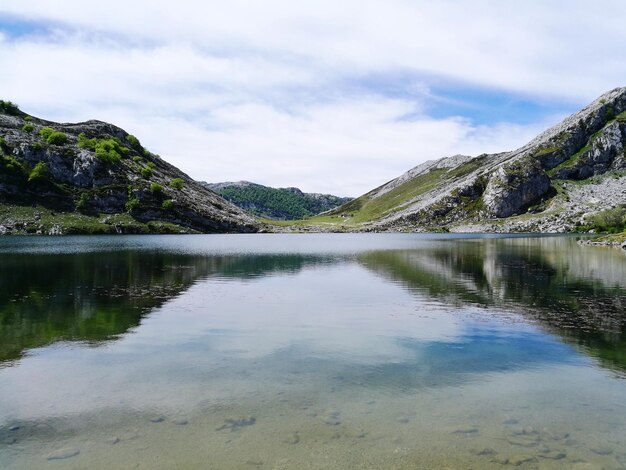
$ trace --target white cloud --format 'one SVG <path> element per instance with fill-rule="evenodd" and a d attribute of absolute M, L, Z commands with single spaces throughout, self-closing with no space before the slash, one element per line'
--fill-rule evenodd
<path fill-rule="evenodd" d="M 64 121 L 96 118 L 111 121 L 139 136 L 146 145 L 196 178 L 210 181 L 244 179 L 280 186 L 297 185 L 306 190 L 358 195 L 423 161 L 455 153 L 473 154 L 511 149 L 524 143 L 556 118 L 548 115 L 543 122 L 524 127 L 499 120 L 479 127 L 466 117 L 431 118 L 427 113 L 432 100 L 429 85 L 436 80 L 518 94 L 533 100 L 569 102 L 570 109 L 621 83 L 626 72 L 622 45 L 626 43 L 626 3 L 615 1 L 524 2 L 472 1 L 385 1 L 361 0 L 301 2 L 271 1 L 202 2 L 186 0 L 120 1 L 94 2 L 31 0 L 2 0 L 0 14 L 48 25 L 53 33 L 12 37 L 6 33 L 0 37 L 0 59 L 6 72 L 0 76 L 0 92 L 33 114 Z M 404 74 L 412 79 L 393 97 L 385 90 L 385 79 Z M 374 75 L 382 83 L 366 86 L 353 85 Z"/>

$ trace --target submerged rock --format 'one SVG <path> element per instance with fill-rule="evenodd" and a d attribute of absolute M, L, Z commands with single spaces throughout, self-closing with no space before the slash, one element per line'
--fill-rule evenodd
<path fill-rule="evenodd" d="M 244 427 L 250 426 L 256 424 L 256 418 L 253 416 L 245 418 L 228 418 L 224 420 L 224 424 L 216 429 L 216 431 L 229 430 L 232 432 L 236 431 Z"/>
<path fill-rule="evenodd" d="M 50 453 L 47 457 L 47 460 L 60 460 L 70 458 L 76 456 L 80 454 L 80 450 L 74 447 L 66 447 L 68 448 L 63 448 Z"/>

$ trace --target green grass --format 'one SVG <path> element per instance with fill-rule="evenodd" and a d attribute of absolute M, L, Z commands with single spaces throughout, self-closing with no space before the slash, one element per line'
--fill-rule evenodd
<path fill-rule="evenodd" d="M 401 209 L 411 200 L 433 189 L 439 185 L 448 170 L 438 169 L 418 176 L 375 198 L 370 198 L 371 192 L 331 212 L 327 215 L 319 216 L 308 219 L 312 222 L 335 223 L 352 225 L 380 219 Z"/>
<path fill-rule="evenodd" d="M 55 226 L 59 226 L 64 234 L 104 234 L 117 233 L 116 226 L 121 227 L 125 233 L 195 233 L 194 231 L 169 222 L 157 221 L 140 222 L 127 213 L 89 215 L 76 212 L 56 212 L 42 206 L 26 206 L 7 204 L 0 204 L 0 225 L 7 225 L 8 221 L 21 223 L 23 227 L 22 233 L 35 233 L 39 230 L 46 233 Z"/>
<path fill-rule="evenodd" d="M 556 152 L 562 149 L 559 147 L 551 146 L 553 147 L 548 147 L 542 148 L 536 151 L 537 152 L 533 156 L 538 157 Z"/>

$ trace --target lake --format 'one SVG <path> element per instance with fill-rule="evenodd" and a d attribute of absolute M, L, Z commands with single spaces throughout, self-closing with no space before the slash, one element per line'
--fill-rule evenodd
<path fill-rule="evenodd" d="M 0 237 L 0 468 L 7 469 L 444 469 L 613 469 L 626 468 L 626 254 L 622 250 L 578 245 L 572 236 L 541 237 L 398 234 L 251 235 L 67 237 L 56 238 Z"/>

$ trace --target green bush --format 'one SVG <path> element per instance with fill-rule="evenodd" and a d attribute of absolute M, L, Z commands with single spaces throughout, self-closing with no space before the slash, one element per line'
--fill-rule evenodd
<path fill-rule="evenodd" d="M 128 148 L 122 145 L 119 139 L 115 138 L 88 138 L 84 133 L 80 133 L 78 137 L 78 146 L 95 152 L 99 161 L 103 163 L 117 163 L 131 151 Z"/>
<path fill-rule="evenodd" d="M 67 136 L 63 132 L 55 131 L 54 129 L 47 127 L 43 127 L 39 132 L 39 134 L 47 143 L 55 145 L 64 145 L 67 141 Z"/>
<path fill-rule="evenodd" d="M 32 116 L 27 116 L 29 115 L 23 117 L 24 121 L 28 121 L 28 122 L 32 121 L 33 117 L 32 119 Z"/>
<path fill-rule="evenodd" d="M 130 197 L 132 198 L 129 198 L 125 206 L 127 211 L 131 212 L 136 209 L 140 206 L 140 202 L 138 198 L 134 197 Z"/>
<path fill-rule="evenodd" d="M 0 112 L 2 112 L 11 115 L 15 115 L 19 114 L 20 111 L 18 106 L 10 101 L 0 100 Z"/>
<path fill-rule="evenodd" d="M 150 179 L 150 176 L 151 178 L 153 172 L 151 168 L 147 168 L 147 167 L 141 169 L 141 176 L 145 179 Z"/>
<path fill-rule="evenodd" d="M 86 192 L 82 192 L 78 200 L 75 205 L 76 209 L 81 212 L 85 211 L 87 208 L 88 204 L 90 200 L 89 194 Z"/>
<path fill-rule="evenodd" d="M 181 190 L 184 182 L 182 178 L 175 178 L 171 180 L 170 185 L 173 188 L 179 190 Z"/>
<path fill-rule="evenodd" d="M 39 134 L 45 141 L 54 131 L 55 130 L 49 127 L 43 127 L 39 132 Z"/>
<path fill-rule="evenodd" d="M 98 139 L 94 138 L 89 139 L 84 132 L 81 132 L 78 136 L 78 145 L 80 148 L 84 148 L 93 151 L 95 151 L 97 140 Z"/>
<path fill-rule="evenodd" d="M 18 161 L 15 157 L 11 156 L 0 156 L 0 168 L 4 168 L 7 172 L 18 173 L 24 175 L 28 173 L 23 164 Z"/>
<path fill-rule="evenodd" d="M 131 158 L 133 159 L 132 160 L 137 163 L 142 161 L 142 157 L 140 156 L 135 156 Z"/>
<path fill-rule="evenodd" d="M 64 145 L 67 141 L 67 135 L 62 132 L 53 132 L 53 133 L 49 135 L 47 139 L 46 139 L 49 144 L 56 145 Z"/>
<path fill-rule="evenodd" d="M 134 150 L 140 151 L 142 150 L 142 146 L 137 138 L 133 135 L 128 134 L 126 138 L 127 142 L 130 144 L 131 148 L 136 149 Z"/>
<path fill-rule="evenodd" d="M 589 223 L 593 229 L 600 232 L 617 233 L 626 230 L 626 206 L 621 206 L 606 210 L 593 214 L 589 218 Z"/>
<path fill-rule="evenodd" d="M 30 123 L 26 123 L 22 128 L 23 131 L 30 133 L 34 130 L 34 125 Z"/>
<path fill-rule="evenodd" d="M 154 182 L 150 184 L 150 191 L 153 193 L 160 193 L 163 191 L 163 187 L 159 184 Z"/>
<path fill-rule="evenodd" d="M 4 138 L 2 137 L 0 137 L 0 154 L 5 153 L 9 153 L 12 151 L 11 150 L 8 144 Z"/>
<path fill-rule="evenodd" d="M 148 162 L 147 162 L 146 166 L 152 170 L 156 167 L 155 163 L 150 161 Z"/>
<path fill-rule="evenodd" d="M 28 181 L 33 181 L 45 179 L 47 178 L 49 173 L 47 164 L 44 162 L 38 162 L 31 171 L 28 178 Z"/>
<path fill-rule="evenodd" d="M 114 140 L 110 139 L 98 139 L 95 148 L 95 152 L 96 156 L 100 162 L 105 163 L 117 163 L 122 159 L 122 155 L 120 153 L 119 145 Z"/>
<path fill-rule="evenodd" d="M 171 210 L 173 207 L 173 200 L 169 199 L 165 200 L 164 200 L 162 204 L 162 208 L 165 210 Z"/>

